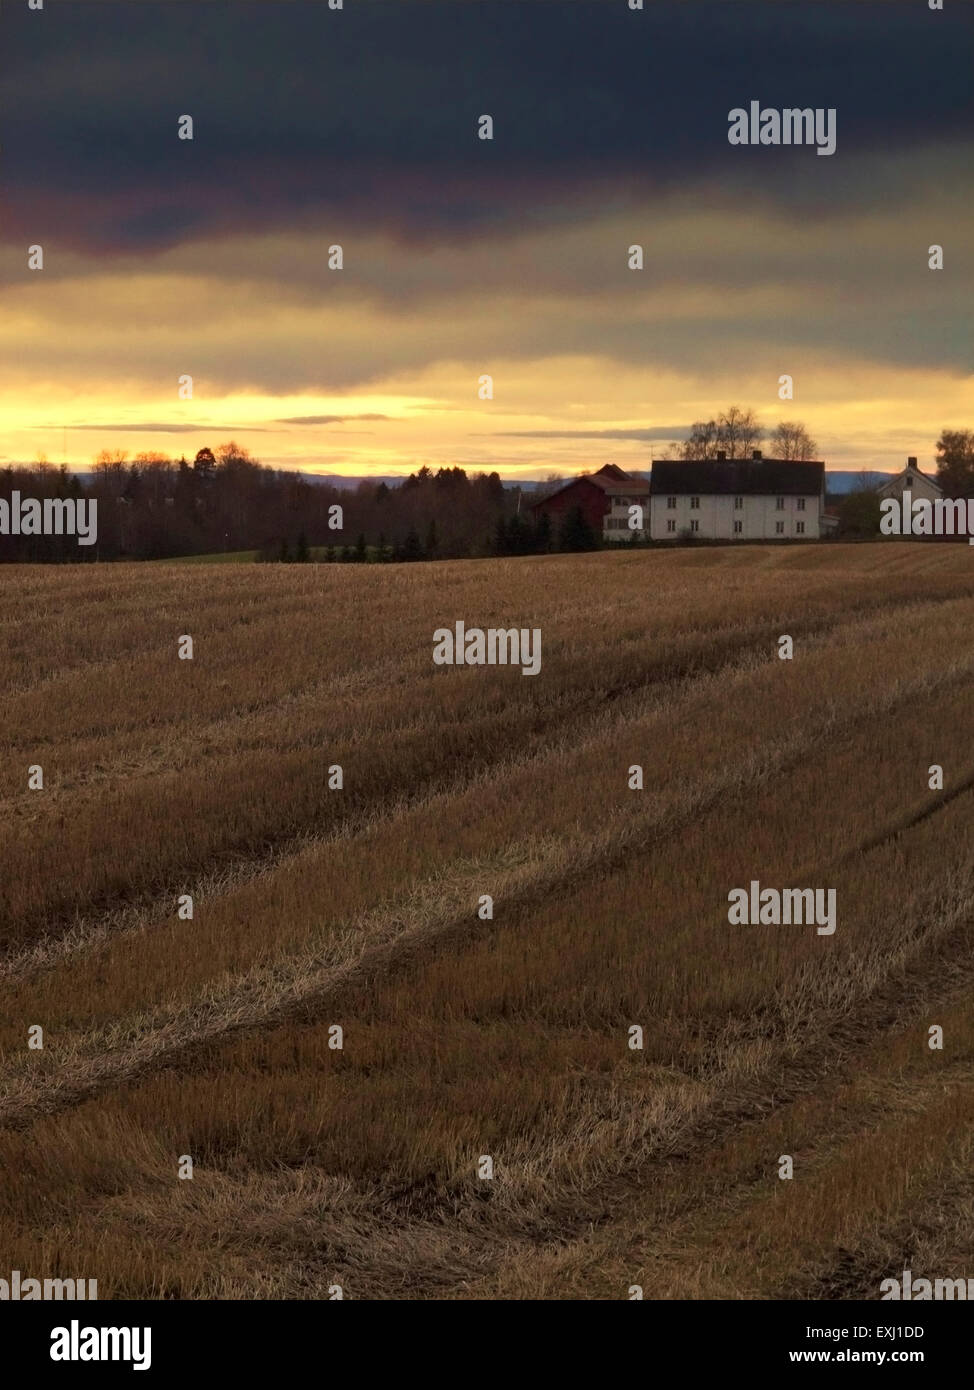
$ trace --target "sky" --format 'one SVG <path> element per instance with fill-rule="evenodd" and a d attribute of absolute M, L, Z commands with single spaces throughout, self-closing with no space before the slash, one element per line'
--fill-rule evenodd
<path fill-rule="evenodd" d="M 101 448 L 188 455 L 232 438 L 272 466 L 360 476 L 457 465 L 526 480 L 595 469 L 608 462 L 643 470 L 693 424 L 733 404 L 754 408 L 763 424 L 804 421 L 829 468 L 899 469 L 910 454 L 930 468 L 941 429 L 974 427 L 971 320 L 974 232 L 974 2 L 949 0 L 936 12 L 922 0 L 646 0 L 641 12 L 619 0 L 345 0 L 340 11 L 318 0 L 46 0 L 43 12 L 6 0 L 0 8 L 0 465 L 42 457 L 83 470 Z M 767 107 L 835 108 L 837 149 L 730 145 L 728 113 L 755 100 Z M 43 246 L 44 269 L 28 269 L 28 246 Z M 944 246 L 944 269 L 927 266 L 932 244 Z M 193 141 L 177 138 L 181 116 L 193 116 Z M 778 399 L 781 375 L 793 377 L 794 400 Z M 493 140 L 477 138 L 481 115 L 493 117 Z M 628 268 L 632 244 L 643 246 L 644 269 Z M 193 377 L 193 399 L 179 399 L 181 376 Z M 343 269 L 329 269 L 331 246 L 342 246 Z M 492 377 L 493 399 L 479 397 L 482 376 Z"/>

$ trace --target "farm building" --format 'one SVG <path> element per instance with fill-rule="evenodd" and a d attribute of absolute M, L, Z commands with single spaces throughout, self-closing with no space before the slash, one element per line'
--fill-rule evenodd
<path fill-rule="evenodd" d="M 822 533 L 821 519 L 824 503 L 825 463 L 766 459 L 756 450 L 750 459 L 726 459 L 720 452 L 715 460 L 653 461 L 651 479 L 651 538 L 657 541 L 691 536 L 724 540 L 818 539 Z"/>
<path fill-rule="evenodd" d="M 620 540 L 643 535 L 643 531 L 629 529 L 629 506 L 636 505 L 648 509 L 650 486 L 645 480 L 633 477 L 614 464 L 606 464 L 595 473 L 583 475 L 568 482 L 549 495 L 530 504 L 535 516 L 548 515 L 555 533 L 567 514 L 578 508 L 594 533 L 606 540 Z"/>
<path fill-rule="evenodd" d="M 900 500 L 904 491 L 908 489 L 914 499 L 925 499 L 932 502 L 943 497 L 943 490 L 935 479 L 921 472 L 918 467 L 917 458 L 910 456 L 902 472 L 898 474 L 877 489 L 877 495 L 881 498 L 891 497 Z"/>

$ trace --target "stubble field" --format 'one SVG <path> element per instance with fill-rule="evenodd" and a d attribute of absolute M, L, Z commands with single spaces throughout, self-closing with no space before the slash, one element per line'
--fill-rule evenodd
<path fill-rule="evenodd" d="M 0 569 L 3 717 L 0 732 L 0 1221 L 5 1267 L 39 1277 L 96 1277 L 100 1298 L 318 1298 L 449 1299 L 627 1299 L 634 1284 L 649 1298 L 876 1298 L 884 1276 L 974 1277 L 974 744 L 974 561 L 967 546 L 823 544 L 817 547 L 678 550 L 398 566 L 93 566 Z M 542 629 L 542 669 L 434 666 L 432 633 L 461 619 L 469 626 Z M 730 925 L 728 892 L 751 882 L 836 889 L 838 927 Z M 194 660 L 177 659 L 180 636 L 193 636 Z M 193 896 L 193 920 L 177 917 L 179 895 Z M 28 767 L 41 766 L 44 789 L 28 790 Z M 776 655 L 783 634 L 794 638 L 793 661 Z M 929 789 L 930 765 L 943 766 L 943 790 Z M 791 1155 L 795 1177 L 779 1179 L 780 1156 Z"/>

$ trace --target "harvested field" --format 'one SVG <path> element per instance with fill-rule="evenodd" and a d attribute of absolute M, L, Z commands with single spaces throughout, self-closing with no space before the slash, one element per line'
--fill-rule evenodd
<path fill-rule="evenodd" d="M 0 770 L 0 1216 L 10 1268 L 97 1279 L 101 1298 L 317 1298 L 430 1299 L 626 1299 L 635 1283 L 651 1298 L 878 1298 L 880 1280 L 907 1267 L 948 1277 L 974 1276 L 974 754 L 969 735 L 974 658 L 974 562 L 966 545 L 828 545 L 690 549 L 414 565 L 123 565 L 3 569 L 0 620 L 5 652 Z M 433 632 L 466 624 L 542 630 L 542 671 L 433 665 Z M 835 889 L 838 928 L 730 924 L 727 893 L 750 883 Z M 181 635 L 193 636 L 194 660 L 177 659 Z M 179 895 L 193 896 L 192 920 L 177 916 Z M 40 765 L 44 789 L 28 789 L 28 767 Z M 792 661 L 777 658 L 784 634 L 795 641 Z"/>

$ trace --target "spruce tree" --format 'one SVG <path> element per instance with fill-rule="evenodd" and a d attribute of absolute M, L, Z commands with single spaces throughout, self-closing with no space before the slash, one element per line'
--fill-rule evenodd
<path fill-rule="evenodd" d="M 567 552 L 590 551 L 598 548 L 598 540 L 580 507 L 576 507 L 566 514 L 560 531 L 558 547 L 560 551 Z"/>
<path fill-rule="evenodd" d="M 418 561 L 424 559 L 424 554 L 422 546 L 415 528 L 410 528 L 405 539 L 402 558 L 406 561 Z"/>

